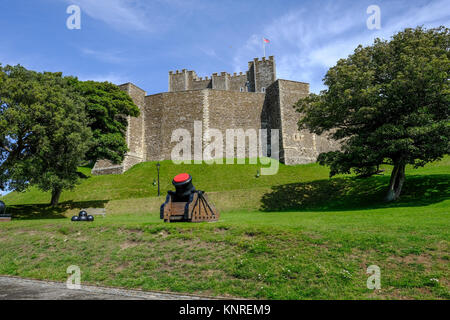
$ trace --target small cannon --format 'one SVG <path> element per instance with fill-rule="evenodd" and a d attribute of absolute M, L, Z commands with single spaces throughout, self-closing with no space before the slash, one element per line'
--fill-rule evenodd
<path fill-rule="evenodd" d="M 218 221 L 220 215 L 212 203 L 210 203 L 205 193 L 201 191 L 196 190 L 192 183 L 192 177 L 188 174 L 184 173 L 176 176 L 172 182 L 176 190 L 177 191 L 169 191 L 164 204 L 162 204 L 160 211 L 160 218 L 165 220 L 163 222 L 195 222 Z"/>

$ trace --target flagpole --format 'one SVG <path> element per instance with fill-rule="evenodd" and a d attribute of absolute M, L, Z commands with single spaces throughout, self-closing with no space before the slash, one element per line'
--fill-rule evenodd
<path fill-rule="evenodd" d="M 263 37 L 263 47 L 264 57 L 266 57 L 266 53 L 265 44 L 266 43 Z"/>

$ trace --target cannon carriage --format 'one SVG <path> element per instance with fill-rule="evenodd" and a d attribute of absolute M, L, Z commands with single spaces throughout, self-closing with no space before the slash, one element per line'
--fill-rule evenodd
<path fill-rule="evenodd" d="M 218 221 L 220 215 L 216 208 L 208 199 L 207 195 L 202 191 L 196 190 L 192 183 L 192 177 L 188 174 L 180 174 L 173 179 L 172 183 L 175 187 L 176 191 L 169 191 L 164 204 L 162 204 L 160 211 L 160 218 L 164 220 L 164 222 L 207 222 Z"/>

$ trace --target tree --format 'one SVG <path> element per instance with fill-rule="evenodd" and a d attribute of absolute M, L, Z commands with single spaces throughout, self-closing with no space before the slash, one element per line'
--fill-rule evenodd
<path fill-rule="evenodd" d="M 62 190 L 73 188 L 78 181 L 78 165 L 87 160 L 108 159 L 115 163 L 121 162 L 128 150 L 125 138 L 127 123 L 127 116 L 139 116 L 139 110 L 130 97 L 118 87 L 110 83 L 100 83 L 92 81 L 82 82 L 73 77 L 62 77 L 62 73 L 39 73 L 27 70 L 20 66 L 0 68 L 0 188 L 24 191 L 32 184 L 44 191 L 52 191 L 51 206 L 57 206 Z"/>
<path fill-rule="evenodd" d="M 127 125 L 127 116 L 131 116 L 135 117 L 139 116 L 139 109 L 133 102 L 129 95 L 117 86 L 108 82 L 80 81 L 75 84 L 77 92 L 85 98 L 85 108 L 89 122 L 89 126 L 93 132 L 92 145 L 86 155 L 86 159 L 92 161 L 99 159 L 106 159 L 116 163 L 122 162 L 128 149 L 125 136 Z"/>
<path fill-rule="evenodd" d="M 62 190 L 74 188 L 78 180 L 77 168 L 85 158 L 85 154 L 91 146 L 91 133 L 85 113 L 83 98 L 79 96 L 73 84 L 76 79 L 69 77 L 62 77 L 62 73 L 39 73 L 27 70 L 20 66 L 8 67 L 2 68 L 5 76 L 0 89 L 0 145 L 1 159 L 0 182 L 2 186 L 8 185 L 12 190 L 23 191 L 30 185 L 35 185 L 43 191 L 51 191 L 51 206 L 57 206 Z"/>
<path fill-rule="evenodd" d="M 449 84 L 450 62 L 450 29 L 443 27 L 427 30 L 420 27 L 413 29 L 406 29 L 393 36 L 391 41 L 375 40 L 374 44 L 368 47 L 358 46 L 348 58 L 339 60 L 326 74 L 324 82 L 328 88 L 318 95 L 312 94 L 296 104 L 296 110 L 304 115 L 299 122 L 299 129 L 307 129 L 316 134 L 328 133 L 331 138 L 341 142 L 341 150 L 320 154 L 318 160 L 319 164 L 331 166 L 330 176 L 353 171 L 364 176 L 370 176 L 376 173 L 380 164 L 393 165 L 386 201 L 398 200 L 405 181 L 405 165 L 412 165 L 416 168 L 441 158 L 450 151 L 450 91 Z"/>

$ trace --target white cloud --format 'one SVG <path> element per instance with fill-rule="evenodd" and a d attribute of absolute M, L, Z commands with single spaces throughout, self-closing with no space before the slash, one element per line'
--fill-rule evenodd
<path fill-rule="evenodd" d="M 65 0 L 70 4 L 75 4 L 80 6 L 82 14 L 86 14 L 93 18 L 101 21 L 117 29 L 136 31 L 153 31 L 154 29 L 149 18 L 149 15 L 146 15 L 146 7 L 143 6 L 141 2 L 137 1 L 119 0 Z"/>
<path fill-rule="evenodd" d="M 128 59 L 122 56 L 123 52 L 115 51 L 104 51 L 94 50 L 87 48 L 86 48 L 79 49 L 83 55 L 95 58 L 95 59 L 103 62 L 114 63 L 122 63 L 128 61 Z"/>
<path fill-rule="evenodd" d="M 129 82 L 130 77 L 125 76 L 115 73 L 109 73 L 105 74 L 93 74 L 89 75 L 89 74 L 80 75 L 78 76 L 79 80 L 84 81 L 93 80 L 91 81 L 103 82 L 107 81 L 117 85 L 123 84 Z"/>
<path fill-rule="evenodd" d="M 150 1 L 146 0 L 65 0 L 69 6 L 73 4 L 80 6 L 82 17 L 85 14 L 92 18 L 103 22 L 113 28 L 119 31 L 132 32 L 156 32 L 160 33 L 166 31 L 171 27 L 176 27 L 179 20 L 202 9 L 207 3 L 199 0 L 154 0 Z"/>
<path fill-rule="evenodd" d="M 420 24 L 429 27 L 435 27 L 441 25 L 448 25 L 450 21 L 450 12 L 446 10 L 448 1 L 440 0 L 430 2 L 423 6 L 418 6 L 408 2 L 404 3 L 402 8 L 395 12 L 381 6 L 382 24 L 382 30 L 369 31 L 366 26 L 366 6 L 362 4 L 355 4 L 350 8 L 339 8 L 333 4 L 308 11 L 304 9 L 286 14 L 274 20 L 263 29 L 261 34 L 254 34 L 250 36 L 245 44 L 238 50 L 233 60 L 235 71 L 239 71 L 242 67 L 246 66 L 245 62 L 253 57 L 262 56 L 262 36 L 267 37 L 272 41 L 267 47 L 268 55 L 276 55 L 278 77 L 293 80 L 309 82 L 311 86 L 311 91 L 318 92 L 324 88 L 321 80 L 324 76 L 327 69 L 336 64 L 339 59 L 347 57 L 359 44 L 370 45 L 376 37 L 388 39 L 397 32 L 407 27 L 415 27 Z"/>

